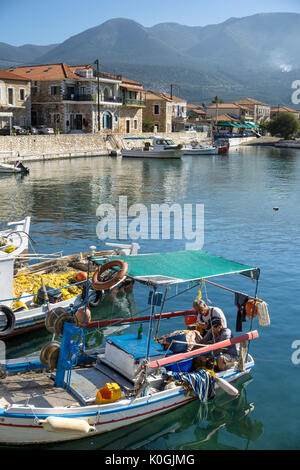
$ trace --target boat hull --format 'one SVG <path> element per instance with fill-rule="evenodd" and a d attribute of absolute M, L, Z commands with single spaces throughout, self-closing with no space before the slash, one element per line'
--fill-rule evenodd
<path fill-rule="evenodd" d="M 154 151 L 150 151 L 152 150 L 146 151 L 141 149 L 125 150 L 123 149 L 121 153 L 122 157 L 135 158 L 145 158 L 174 159 L 178 159 L 182 158 L 183 154 L 183 150 L 170 150 Z"/>
<path fill-rule="evenodd" d="M 107 433 L 170 411 L 198 399 L 193 395 L 186 395 L 186 391 L 181 385 L 172 389 L 135 399 L 124 399 L 108 405 L 77 406 L 69 408 L 38 408 L 28 405 L 18 405 L 0 409 L 0 445 L 20 445 L 47 444 L 70 441 Z M 54 416 L 76 420 L 85 420 L 94 428 L 93 432 L 80 435 L 73 433 L 62 433 L 47 431 L 41 422 L 51 416 Z M 252 360 L 247 363 L 245 371 L 239 371 L 235 369 L 229 369 L 219 375 L 230 383 L 249 373 L 255 364 Z"/>
<path fill-rule="evenodd" d="M 12 174 L 21 173 L 21 170 L 12 166 L 8 165 L 0 164 L 0 174 Z"/>
<path fill-rule="evenodd" d="M 190 148 L 192 149 L 188 149 L 184 150 L 184 155 L 196 155 L 194 156 L 201 155 L 214 155 L 218 154 L 218 149 L 216 148 Z"/>

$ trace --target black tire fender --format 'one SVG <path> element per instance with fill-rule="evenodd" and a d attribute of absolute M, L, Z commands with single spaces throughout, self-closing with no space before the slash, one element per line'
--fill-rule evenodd
<path fill-rule="evenodd" d="M 6 318 L 6 324 L 5 328 L 0 331 L 0 337 L 2 337 L 10 335 L 13 331 L 15 327 L 15 316 L 12 310 L 8 307 L 4 305 L 0 305 L 0 314 L 4 314 Z"/>
<path fill-rule="evenodd" d="M 89 286 L 89 293 L 92 291 L 95 295 L 95 300 L 93 301 L 89 299 L 88 300 L 88 306 L 94 308 L 99 306 L 103 299 L 104 298 L 103 291 L 99 291 L 95 290 L 92 286 Z M 86 284 L 83 285 L 82 294 L 82 300 L 85 300 L 86 296 Z"/>

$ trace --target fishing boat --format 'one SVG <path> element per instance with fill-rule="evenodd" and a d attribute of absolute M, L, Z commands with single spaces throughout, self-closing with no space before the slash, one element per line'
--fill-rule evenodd
<path fill-rule="evenodd" d="M 180 145 L 176 145 L 171 139 L 158 136 L 153 136 L 151 139 L 152 143 L 148 141 L 144 142 L 144 146 L 140 148 L 135 148 L 129 149 L 123 148 L 121 152 L 122 157 L 149 158 L 179 159 L 182 157 L 183 153 L 182 146 Z"/>
<path fill-rule="evenodd" d="M 230 144 L 229 139 L 217 139 L 215 142 L 215 144 L 218 149 L 218 154 L 221 154 L 228 153 L 228 152 L 230 148 Z"/>
<path fill-rule="evenodd" d="M 184 148 L 184 155 L 189 155 L 189 156 L 193 155 L 197 156 L 198 155 L 214 155 L 218 154 L 218 149 L 217 147 L 205 146 L 190 146 Z"/>
<path fill-rule="evenodd" d="M 240 274 L 255 281 L 254 311 L 260 272 L 259 268 L 237 263 L 199 250 L 169 253 L 110 257 L 108 264 L 106 259 L 91 256 L 88 261 L 98 266 L 91 282 L 95 289 L 104 287 L 101 276 L 106 269 L 113 269 L 115 278 L 124 268 L 128 277 L 151 288 L 146 302 L 150 311 L 147 316 L 131 318 L 130 324 L 137 328 L 133 333 L 108 337 L 104 347 L 91 353 L 85 349 L 85 336 L 88 329 L 114 325 L 128 324 L 130 319 L 117 319 L 94 322 L 85 322 L 81 328 L 68 321 L 64 322 L 61 343 L 53 341 L 41 348 L 40 361 L 9 361 L 2 363 L 2 378 L 0 382 L 0 445 L 36 445 L 70 441 L 106 433 L 176 409 L 198 399 L 205 402 L 213 398 L 219 387 L 232 396 L 237 396 L 238 392 L 231 382 L 248 375 L 254 366 L 254 360 L 248 349 L 248 342 L 259 337 L 258 330 L 252 330 L 254 317 L 252 313 L 248 333 L 223 341 L 179 352 L 163 346 L 159 340 L 159 329 L 165 321 L 172 332 L 172 322 L 181 320 L 185 330 L 185 318 L 195 315 L 193 310 L 163 313 L 169 287 L 189 284 L 190 289 L 199 287 L 200 281 L 233 293 L 235 291 L 215 283 L 210 279 L 221 276 Z M 238 361 L 226 370 L 199 368 L 194 369 L 194 359 L 231 345 L 240 345 Z M 147 334 L 142 331 L 142 324 L 148 324 Z M 259 313 L 259 324 L 267 325 Z M 173 341 L 181 344 L 185 341 Z"/>
<path fill-rule="evenodd" d="M 20 221 L 10 222 L 6 225 L 10 228 L 0 231 L 0 259 L 6 258 L 11 256 L 16 257 L 22 254 L 27 253 L 28 249 L 29 236 L 31 217 L 28 216 L 24 219 Z"/>
<path fill-rule="evenodd" d="M 131 245 L 121 244 L 110 244 L 115 248 L 96 252 L 93 245 L 90 252 L 57 257 L 45 254 L 36 255 L 46 257 L 47 261 L 45 261 L 27 266 L 28 260 L 34 259 L 35 255 L 22 255 L 18 257 L 0 258 L 0 339 L 7 339 L 19 335 L 32 332 L 45 326 L 45 319 L 49 313 L 53 312 L 52 321 L 56 319 L 56 312 L 62 312 L 67 315 L 72 306 L 78 307 L 82 306 L 85 293 L 85 280 L 87 276 L 88 266 L 87 257 L 93 254 L 106 259 L 110 256 L 121 254 L 125 255 L 136 254 L 139 248 L 139 244 L 133 243 Z M 101 292 L 96 292 L 90 285 L 89 294 L 89 305 L 91 309 L 96 307 L 101 303 L 105 295 L 118 283 L 113 283 Z M 54 324 L 48 328 L 53 332 Z M 22 266 L 25 261 L 26 267 Z"/>
<path fill-rule="evenodd" d="M 27 174 L 29 173 L 29 169 L 24 166 L 22 162 L 18 161 L 15 165 L 10 164 L 0 163 L 0 174 Z"/>

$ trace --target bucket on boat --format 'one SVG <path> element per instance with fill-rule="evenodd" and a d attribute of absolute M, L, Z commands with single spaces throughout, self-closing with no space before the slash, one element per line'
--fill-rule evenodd
<path fill-rule="evenodd" d="M 122 398 L 122 392 L 118 384 L 114 383 L 106 383 L 104 387 L 98 390 L 97 397 L 96 395 L 95 405 L 98 405 L 112 403 Z"/>

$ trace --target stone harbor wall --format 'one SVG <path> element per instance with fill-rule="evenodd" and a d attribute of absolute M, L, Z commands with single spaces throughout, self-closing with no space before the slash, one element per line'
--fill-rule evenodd
<path fill-rule="evenodd" d="M 23 161 L 39 161 L 53 159 L 71 158 L 83 156 L 102 156 L 109 155 L 113 151 L 119 152 L 123 148 L 129 148 L 141 147 L 144 141 L 135 138 L 138 137 L 149 138 L 154 134 L 144 133 L 131 139 L 128 134 L 113 134 L 109 135 L 99 134 L 71 134 L 49 135 L 7 136 L 0 136 L 0 161 L 9 163 L 19 159 Z M 177 144 L 187 145 L 192 141 L 205 142 L 207 138 L 205 133 L 191 132 L 183 132 L 181 133 L 160 133 L 161 137 L 170 138 Z M 241 145 L 240 139 L 238 139 Z"/>

